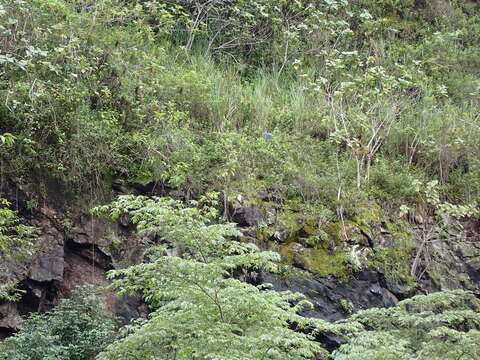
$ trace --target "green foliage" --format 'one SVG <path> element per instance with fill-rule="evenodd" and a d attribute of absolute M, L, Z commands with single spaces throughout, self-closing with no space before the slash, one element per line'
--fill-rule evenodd
<path fill-rule="evenodd" d="M 414 185 L 415 175 L 413 171 L 409 170 L 407 165 L 400 161 L 392 161 L 389 159 L 381 158 L 377 158 L 370 175 L 370 191 L 373 198 L 380 199 L 388 201 L 389 206 L 399 206 L 396 202 L 400 199 L 410 203 L 414 202 L 418 195 L 417 190 Z"/>
<path fill-rule="evenodd" d="M 393 308 L 364 310 L 352 315 L 346 320 L 331 324 L 298 316 L 296 312 L 309 304 L 300 296 L 287 292 L 276 292 L 240 281 L 248 272 L 256 269 L 277 270 L 278 254 L 259 251 L 255 245 L 243 242 L 232 224 L 218 222 L 218 214 L 211 206 L 216 204 L 211 196 L 185 204 L 166 198 L 123 196 L 112 204 L 96 208 L 95 212 L 115 219 L 127 212 L 137 226 L 139 235 L 150 238 L 149 262 L 109 273 L 115 286 L 122 293 L 134 294 L 140 292 L 153 310 L 149 319 L 130 326 L 126 337 L 109 346 L 97 359 L 115 359 L 147 358 L 161 355 L 166 358 L 223 358 L 232 359 L 269 358 L 310 358 L 313 353 L 327 355 L 309 335 L 292 330 L 290 324 L 295 324 L 297 330 L 308 328 L 313 334 L 322 330 L 345 336 L 347 343 L 333 353 L 333 359 L 377 359 L 397 357 L 403 359 L 417 358 L 474 359 L 479 355 L 477 343 L 480 324 L 480 304 L 472 293 L 458 290 L 419 296 L 401 302 Z M 342 305 L 346 313 L 352 314 L 351 304 L 344 301 Z"/>
<path fill-rule="evenodd" d="M 91 286 L 84 286 L 74 291 L 71 298 L 62 300 L 58 306 L 51 311 L 44 314 L 32 314 L 22 322 L 20 332 L 0 343 L 0 359 L 23 360 L 89 360 L 104 348 L 114 337 L 115 324 L 105 309 L 100 297 Z"/>
<path fill-rule="evenodd" d="M 37 228 L 22 224 L 17 212 L 10 209 L 10 204 L 7 200 L 0 198 L 0 262 L 2 265 L 0 272 L 0 300 L 15 300 L 19 295 L 16 291 L 15 287 L 17 280 L 16 276 L 21 274 L 26 270 L 23 262 L 33 255 L 35 251 L 35 244 Z"/>
<path fill-rule="evenodd" d="M 422 189 L 420 181 L 415 181 L 413 185 L 418 192 L 422 192 L 426 197 L 426 201 L 434 207 L 437 215 L 440 219 L 442 224 L 447 224 L 451 218 L 459 220 L 464 217 L 472 217 L 478 215 L 479 211 L 476 203 L 473 203 L 465 205 L 457 205 L 441 201 L 438 192 L 438 181 L 433 180 L 429 182 Z"/>
<path fill-rule="evenodd" d="M 340 302 L 342 309 L 346 315 L 350 315 L 352 314 L 354 310 L 354 306 L 349 300 L 343 299 Z"/>
<path fill-rule="evenodd" d="M 13 174 L 47 173 L 71 184 L 76 190 L 98 190 L 106 180 L 116 176 L 131 182 L 157 182 L 190 198 L 211 189 L 245 192 L 258 185 L 289 199 L 299 199 L 307 203 L 327 203 L 330 210 L 338 213 L 338 203 L 355 205 L 353 193 L 363 192 L 381 202 L 413 203 L 410 178 L 438 179 L 453 203 L 469 203 L 479 196 L 478 186 L 467 178 L 475 177 L 475 161 L 478 157 L 478 66 L 478 4 L 425 5 L 424 9 L 415 2 L 301 1 L 224 1 L 123 2 L 118 0 L 86 1 L 30 1 L 6 0 L 2 5 L 0 30 L 6 39 L 1 48 L 2 76 L 0 83 L 2 132 L 15 134 L 15 146 L 0 147 L 0 154 Z M 274 142 L 266 143 L 260 136 L 265 130 L 275 133 Z M 446 10 L 451 16 L 441 16 Z"/>
<path fill-rule="evenodd" d="M 128 65 L 133 62 L 132 52 L 136 51 L 145 60 L 145 51 L 154 40 L 155 34 L 147 22 L 156 20 L 163 25 L 155 29 L 157 35 L 173 25 L 168 19 L 169 15 L 161 6 L 142 7 L 109 0 L 97 2 L 29 1 L 7 0 L 2 4 L 0 32 L 5 39 L 1 47 L 3 70 L 1 84 L 2 105 L 0 109 L 2 116 L 2 127 L 17 137 L 16 146 L 8 154 L 2 154 L 18 172 L 32 170 L 41 171 L 48 170 L 52 174 L 80 187 L 100 186 L 102 178 L 114 171 L 123 172 L 123 156 L 128 143 L 122 142 L 122 135 L 131 128 L 129 121 L 132 115 L 132 107 L 142 101 L 139 88 L 152 69 L 158 69 L 158 64 L 153 62 L 139 70 Z M 149 60 L 159 54 L 159 48 L 151 49 Z"/>
<path fill-rule="evenodd" d="M 6 147 L 11 146 L 14 144 L 15 138 L 16 137 L 9 133 L 5 133 L 2 135 L 0 135 L 0 140 L 1 146 L 5 145 Z"/>
<path fill-rule="evenodd" d="M 362 325 L 363 329 L 355 334 L 353 340 L 342 346 L 333 355 L 334 360 L 389 359 L 472 359 L 477 359 L 480 354 L 478 343 L 480 336 L 480 303 L 472 293 L 458 290 L 417 296 L 401 302 L 395 307 L 388 309 L 373 309 L 361 311 L 350 317 L 346 322 L 358 323 Z"/>
<path fill-rule="evenodd" d="M 479 160 L 480 28 L 478 1 L 322 0 L 231 0 L 124 1 L 120 0 L 4 0 L 0 5 L 0 170 L 2 177 L 56 178 L 83 198 L 99 194 L 113 179 L 130 184 L 150 184 L 180 198 L 197 199 L 210 190 L 221 191 L 228 200 L 235 194 L 254 195 L 262 190 L 277 200 L 271 204 L 279 214 L 306 215 L 314 219 L 326 213 L 329 217 L 309 232 L 303 262 L 323 274 L 346 274 L 345 269 L 360 270 L 364 259 L 360 248 L 344 249 L 341 243 L 358 235 L 355 231 L 388 218 L 411 215 L 419 208 L 445 226 L 466 216 L 478 216 L 480 164 Z M 168 204 L 163 199 L 155 206 L 143 200 L 128 199 L 116 213 L 139 211 L 138 226 L 153 229 L 173 244 L 181 241 L 161 228 L 178 222 L 184 230 L 178 237 L 191 240 L 178 247 L 192 258 L 154 260 L 148 267 L 185 267 L 217 266 L 224 272 L 223 254 L 204 237 L 195 240 L 189 235 L 217 222 L 202 212 L 203 205 Z M 392 248 L 376 248 L 371 262 L 397 279 L 409 280 L 406 269 L 412 246 L 400 235 Z M 13 241 L 30 250 L 28 228 L 22 228 L 15 214 L 2 205 L 3 225 L 0 255 L 16 261 L 24 256 L 11 251 Z M 222 239 L 239 236 L 230 225 L 219 225 L 208 234 Z M 224 283 L 237 292 L 259 291 L 229 277 Z M 205 242 L 208 262 L 197 255 L 198 241 Z M 218 268 L 207 281 L 223 289 Z M 196 219 L 192 224 L 185 223 L 182 211 Z M 166 215 L 172 222 L 151 225 Z M 155 217 L 138 210 L 148 205 Z M 264 131 L 274 134 L 270 140 L 262 137 Z M 272 230 L 265 226 L 257 233 L 267 234 Z M 230 243 L 244 249 L 241 240 Z M 207 308 L 209 302 L 197 300 Z"/>
<path fill-rule="evenodd" d="M 255 245 L 242 241 L 241 235 L 232 224 L 218 222 L 218 214 L 212 206 L 212 198 L 206 198 L 186 204 L 167 198 L 156 198 L 121 196 L 115 203 L 97 208 L 94 212 L 106 215 L 114 219 L 120 215 L 129 213 L 141 236 L 154 235 L 160 242 L 149 249 L 150 262 L 110 272 L 114 287 L 122 293 L 141 293 L 153 311 L 148 320 L 132 327 L 128 336 L 112 345 L 97 359 L 112 359 L 152 358 L 159 356 L 170 359 L 212 358 L 235 359 L 267 358 L 272 359 L 309 359 L 315 354 L 325 356 L 326 352 L 313 340 L 312 331 L 327 330 L 335 331 L 332 326 L 322 321 L 300 317 L 297 312 L 310 304 L 300 295 L 287 292 L 276 292 L 263 286 L 258 287 L 239 280 L 238 276 L 257 270 L 277 271 L 278 254 L 259 250 Z M 309 329 L 309 333 L 293 331 L 292 323 L 298 331 Z"/>

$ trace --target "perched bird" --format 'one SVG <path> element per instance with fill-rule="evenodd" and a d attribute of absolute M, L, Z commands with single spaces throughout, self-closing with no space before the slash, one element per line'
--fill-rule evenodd
<path fill-rule="evenodd" d="M 240 194 L 238 194 L 236 198 L 236 200 L 237 200 L 239 204 L 243 204 L 244 197 Z"/>
<path fill-rule="evenodd" d="M 263 138 L 266 140 L 271 140 L 273 138 L 273 134 L 268 132 L 264 132 L 263 134 Z"/>

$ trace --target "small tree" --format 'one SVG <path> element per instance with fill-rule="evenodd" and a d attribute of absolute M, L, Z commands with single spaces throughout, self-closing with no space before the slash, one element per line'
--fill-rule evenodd
<path fill-rule="evenodd" d="M 106 311 L 100 298 L 91 286 L 84 286 L 74 291 L 71 298 L 63 300 L 53 311 L 43 314 L 33 314 L 23 321 L 20 332 L 0 343 L 0 360 L 90 360 L 112 340 L 115 327 L 113 319 Z"/>
<path fill-rule="evenodd" d="M 328 355 L 314 340 L 313 335 L 292 329 L 331 329 L 331 325 L 317 320 L 303 318 L 297 314 L 299 310 L 308 305 L 302 296 L 286 292 L 277 292 L 241 281 L 237 277 L 243 272 L 262 268 L 271 271 L 277 271 L 278 254 L 259 250 L 256 245 L 241 241 L 241 235 L 231 223 L 218 223 L 218 214 L 208 199 L 190 202 L 188 207 L 172 199 L 122 196 L 113 204 L 97 208 L 96 212 L 116 219 L 119 215 L 128 213 L 136 224 L 140 234 L 156 238 L 157 242 L 150 250 L 150 262 L 111 272 L 109 277 L 114 280 L 113 286 L 123 293 L 141 293 L 153 310 L 149 319 L 135 326 L 127 337 L 109 346 L 97 359 L 205 359 L 310 359 L 315 355 Z"/>

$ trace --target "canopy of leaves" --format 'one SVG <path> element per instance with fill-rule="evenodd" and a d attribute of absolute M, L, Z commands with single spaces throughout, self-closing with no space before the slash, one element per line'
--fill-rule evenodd
<path fill-rule="evenodd" d="M 402 301 L 394 308 L 386 309 L 373 309 L 361 311 L 349 318 L 347 322 L 354 322 L 362 325 L 363 330 L 356 333 L 352 341 L 342 346 L 334 354 L 334 360 L 350 360 L 411 359 L 426 360 L 433 359 L 456 360 L 472 360 L 480 358 L 480 301 L 470 292 L 457 290 L 440 292 L 428 295 L 421 295 Z"/>
<path fill-rule="evenodd" d="M 122 293 L 141 293 L 153 311 L 149 319 L 130 327 L 127 336 L 111 345 L 97 359 L 140 359 L 160 356 L 166 359 L 253 359 L 308 359 L 315 354 L 321 358 L 329 355 L 315 340 L 314 335 L 321 331 L 327 331 L 344 337 L 346 344 L 332 354 L 334 359 L 430 359 L 434 358 L 474 360 L 478 357 L 478 340 L 480 325 L 480 301 L 471 293 L 458 290 L 418 296 L 403 301 L 393 308 L 360 311 L 346 320 L 330 324 L 298 316 L 297 311 L 309 305 L 302 296 L 286 292 L 277 292 L 241 281 L 242 275 L 249 271 L 261 269 L 277 272 L 278 254 L 261 251 L 254 245 L 244 242 L 232 224 L 222 223 L 214 206 L 216 201 L 210 196 L 186 204 L 167 198 L 121 196 L 112 204 L 96 208 L 95 212 L 115 219 L 127 213 L 149 245 L 150 262 L 110 272 L 115 287 Z"/>
<path fill-rule="evenodd" d="M 0 359 L 5 360 L 89 360 L 104 348 L 114 337 L 115 324 L 111 316 L 106 310 L 103 302 L 94 288 L 90 286 L 83 286 L 74 291 L 71 298 L 62 300 L 59 305 L 51 311 L 44 314 L 32 314 L 22 322 L 20 332 L 0 343 Z"/>

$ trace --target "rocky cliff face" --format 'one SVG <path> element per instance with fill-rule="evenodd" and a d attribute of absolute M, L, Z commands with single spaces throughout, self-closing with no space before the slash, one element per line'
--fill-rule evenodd
<path fill-rule="evenodd" d="M 258 283 L 271 283 L 275 289 L 302 292 L 312 301 L 313 308 L 305 311 L 304 315 L 335 321 L 357 310 L 373 307 L 387 307 L 395 305 L 399 300 L 419 293 L 458 288 L 471 290 L 480 296 L 480 259 L 479 222 L 471 220 L 465 223 L 465 231 L 452 231 L 447 237 L 443 231 L 432 226 L 427 238 L 419 236 L 424 226 L 412 224 L 410 235 L 413 241 L 408 256 L 403 257 L 403 261 L 410 261 L 405 268 L 411 269 L 410 263 L 418 259 L 414 276 L 418 279 L 416 284 L 406 282 L 404 277 L 389 273 L 388 267 L 373 261 L 354 264 L 355 260 L 337 255 L 338 244 L 313 243 L 309 239 L 318 237 L 318 229 L 312 229 L 310 219 L 294 214 L 289 226 L 276 203 L 267 194 L 259 194 L 257 203 L 241 203 L 237 200 L 230 202 L 227 213 L 231 221 L 236 222 L 248 238 L 263 247 L 283 251 L 286 259 L 292 266 L 289 272 L 280 276 L 266 273 L 258 273 L 249 280 Z M 87 214 L 84 208 L 74 205 L 73 199 L 64 198 L 60 192 L 32 208 L 29 203 L 35 196 L 31 186 L 10 183 L 0 195 L 15 204 L 28 223 L 40 228 L 39 250 L 35 258 L 30 261 L 27 272 L 19 274 L 20 286 L 24 293 L 19 303 L 0 303 L 0 336 L 8 336 L 18 328 L 18 317 L 33 312 L 44 312 L 55 306 L 60 298 L 67 297 L 75 286 L 86 283 L 102 286 L 107 285 L 106 272 L 111 269 L 142 261 L 145 239 L 137 239 L 133 233 L 133 226 L 128 218 L 120 218 L 118 224 L 112 225 L 105 221 Z M 387 249 L 395 246 L 395 237 L 399 234 L 392 230 L 386 230 L 387 224 L 372 223 L 368 224 L 349 223 L 348 238 L 343 246 L 351 252 L 342 250 L 345 256 L 358 256 L 357 260 L 365 259 L 381 247 Z M 125 320 L 144 315 L 147 311 L 139 299 L 128 297 L 118 298 L 112 293 L 107 293 L 108 308 Z M 327 336 L 323 341 L 337 347 L 336 338 Z M 340 266 L 349 272 L 334 271 L 335 266 Z M 387 255 L 397 256 L 395 252 L 386 251 Z M 52 186 L 50 192 L 62 191 Z"/>
<path fill-rule="evenodd" d="M 87 283 L 101 286 L 108 285 L 105 272 L 112 268 L 112 260 L 101 248 L 107 243 L 105 235 L 110 225 L 100 219 L 84 214 L 82 210 L 67 206 L 56 201 L 37 203 L 32 208 L 31 201 L 35 198 L 31 186 L 10 183 L 3 190 L 0 196 L 8 199 L 19 211 L 28 224 L 41 229 L 37 243 L 38 249 L 34 258 L 29 261 L 26 272 L 18 273 L 19 287 L 23 292 L 21 300 L 15 303 L 6 303 L 0 304 L 0 336 L 7 336 L 18 328 L 18 317 L 33 312 L 44 312 L 55 306 L 60 298 L 67 297 L 75 286 Z M 113 312 L 117 312 L 119 302 L 113 294 L 107 294 L 108 307 Z M 57 194 L 61 202 L 61 194 Z M 57 191 L 53 187 L 50 191 Z"/>

